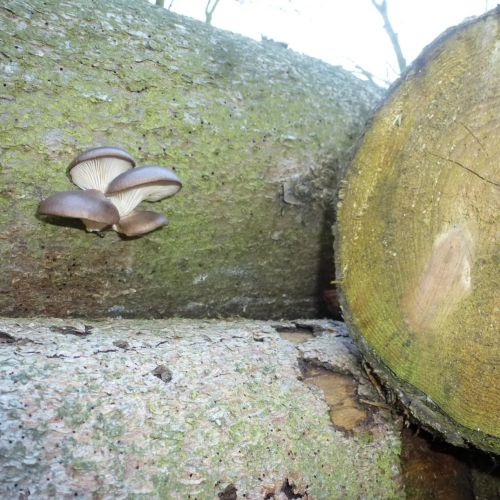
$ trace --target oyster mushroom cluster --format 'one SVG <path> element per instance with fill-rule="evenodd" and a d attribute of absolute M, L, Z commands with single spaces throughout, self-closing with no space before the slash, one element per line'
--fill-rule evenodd
<path fill-rule="evenodd" d="M 68 177 L 83 191 L 71 191 L 57 192 L 41 202 L 38 209 L 38 214 L 81 219 L 87 231 L 101 231 L 111 228 L 121 234 L 128 236 L 137 236 L 145 234 L 167 224 L 167 219 L 164 215 L 151 211 L 139 210 L 135 208 L 143 201 L 157 201 L 174 195 L 181 189 L 182 184 L 178 177 L 169 169 L 154 165 L 147 165 L 136 167 L 136 162 L 127 151 L 114 147 L 99 147 L 86 151 L 75 158 L 68 167 Z"/>

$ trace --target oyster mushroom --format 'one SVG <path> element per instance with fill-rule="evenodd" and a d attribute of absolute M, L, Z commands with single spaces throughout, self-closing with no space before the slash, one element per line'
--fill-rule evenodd
<path fill-rule="evenodd" d="M 154 165 L 147 165 L 128 170 L 119 175 L 110 182 L 105 193 L 106 195 L 117 207 L 121 217 L 129 215 L 139 203 L 144 200 L 149 201 L 157 201 L 174 195 L 181 189 L 182 183 L 175 173 L 166 168 Z"/>
<path fill-rule="evenodd" d="M 71 191 L 57 192 L 41 202 L 38 208 L 38 213 L 44 215 L 81 219 L 85 226 L 87 231 L 100 231 L 119 222 L 120 217 L 117 208 L 99 190 L 89 189 L 84 191 Z"/>
<path fill-rule="evenodd" d="M 169 223 L 167 219 L 163 214 L 161 214 L 151 211 L 133 211 L 128 215 L 121 218 L 119 222 L 113 226 L 114 230 L 126 236 L 139 236 L 150 232 Z"/>
<path fill-rule="evenodd" d="M 106 190 L 111 180 L 135 166 L 135 161 L 131 155 L 126 151 L 120 148 L 114 147 L 99 147 L 90 149 L 79 155 L 71 162 L 68 168 L 68 174 L 73 183 L 82 189 L 96 189 L 104 193 Z"/>

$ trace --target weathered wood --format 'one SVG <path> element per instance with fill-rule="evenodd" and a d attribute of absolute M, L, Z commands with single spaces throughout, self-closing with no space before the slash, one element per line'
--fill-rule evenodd
<path fill-rule="evenodd" d="M 60 2 L 5 0 L 0 5 L 0 65 L 3 85 L 0 89 L 0 311 L 3 315 L 106 316 L 142 317 L 240 315 L 267 318 L 317 315 L 321 289 L 328 284 L 331 255 L 331 201 L 336 184 L 337 168 L 358 135 L 381 90 L 340 69 L 282 48 L 250 40 L 174 14 L 140 0 L 75 0 Z M 90 146 L 115 145 L 129 150 L 139 162 L 174 167 L 185 186 L 175 198 L 144 206 L 168 215 L 170 226 L 144 237 L 126 241 L 111 232 L 101 239 L 60 221 L 57 226 L 35 217 L 38 203 L 54 191 L 73 189 L 64 171 L 74 156 Z"/>
<path fill-rule="evenodd" d="M 162 321 L 112 320 L 79 324 L 57 319 L 0 320 L 0 498 L 132 498 L 189 499 L 236 498 L 256 499 L 285 497 L 286 492 L 306 498 L 402 498 L 399 467 L 400 425 L 386 409 L 360 402 L 377 400 L 377 395 L 359 365 L 359 353 L 342 329 L 326 321 L 305 322 L 308 334 L 301 345 L 281 338 L 275 327 L 267 322 L 167 320 Z M 302 366 L 322 366 L 332 380 L 319 386 L 327 395 L 302 378 Z M 328 407 L 329 394 L 335 395 L 335 404 Z M 280 325 L 288 329 L 293 339 L 293 325 Z M 355 425 L 347 418 L 355 410 Z M 220 496 L 224 491 L 233 497 Z"/>
<path fill-rule="evenodd" d="M 500 94 L 500 7 L 485 15 L 446 32 L 427 48 L 392 90 L 387 100 L 376 114 L 358 150 L 341 196 L 337 229 L 337 271 L 343 294 L 343 308 L 352 333 L 371 362 L 414 415 L 456 444 L 472 443 L 484 449 L 500 452 L 500 361 L 498 289 L 500 190 L 499 166 Z"/>

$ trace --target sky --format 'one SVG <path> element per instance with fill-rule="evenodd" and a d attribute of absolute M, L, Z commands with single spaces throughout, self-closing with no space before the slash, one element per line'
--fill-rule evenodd
<path fill-rule="evenodd" d="M 291 49 L 323 60 L 334 65 L 341 65 L 352 71 L 359 66 L 373 75 L 379 83 L 393 81 L 398 75 L 398 65 L 381 17 L 370 0 L 220 0 L 211 21 L 213 26 L 238 33 L 257 40 L 262 36 L 286 43 Z M 420 53 L 422 49 L 446 29 L 461 22 L 468 17 L 481 14 L 496 6 L 497 0 L 387 0 L 389 15 L 394 29 L 397 33 L 405 57 L 409 63 Z M 205 0 L 173 0 L 171 11 L 205 21 Z M 169 6 L 171 0 L 165 0 L 165 6 Z"/>

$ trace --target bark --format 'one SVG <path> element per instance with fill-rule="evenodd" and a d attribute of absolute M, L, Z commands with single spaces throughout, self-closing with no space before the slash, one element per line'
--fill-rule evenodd
<path fill-rule="evenodd" d="M 500 420 L 498 316 L 499 184 L 497 159 L 500 155 L 500 144 L 498 140 L 500 80 L 498 52 L 500 13 L 498 9 L 446 32 L 427 48 L 393 89 L 386 101 L 376 114 L 356 154 L 352 167 L 345 180 L 346 187 L 341 196 L 337 235 L 338 278 L 341 283 L 344 313 L 360 346 L 403 403 L 426 425 L 435 429 L 456 445 L 471 443 L 490 451 L 500 452 Z"/>
<path fill-rule="evenodd" d="M 262 44 L 159 9 L 143 1 L 110 0 L 55 2 L 7 0 L 0 7 L 0 59 L 4 78 L 0 93 L 0 160 L 1 164 L 0 221 L 0 313 L 4 315 L 105 316 L 143 317 L 240 315 L 263 318 L 318 315 L 320 290 L 331 280 L 331 200 L 337 173 L 380 93 L 373 85 L 361 81 L 341 69 L 278 47 Z M 177 197 L 146 207 L 166 214 L 171 222 L 167 228 L 135 240 L 123 240 L 111 232 L 102 239 L 84 232 L 77 223 L 47 221 L 35 216 L 38 203 L 55 191 L 73 189 L 64 171 L 77 152 L 99 145 L 118 145 L 130 151 L 139 162 L 173 166 L 185 185 Z"/>
<path fill-rule="evenodd" d="M 341 328 L 326 321 L 304 322 L 300 328 L 308 330 L 306 341 L 296 345 L 282 338 L 270 323 L 249 321 L 135 320 L 111 320 L 81 324 L 54 319 L 0 320 L 0 467 L 2 471 L 1 498 L 159 498 L 163 499 L 210 498 L 282 498 L 375 498 L 402 498 L 399 468 L 400 428 L 384 407 L 374 405 L 378 395 L 360 368 L 358 352 Z M 302 367 L 306 364 L 325 367 L 334 379 L 320 389 L 302 380 Z M 333 405 L 328 406 L 329 393 L 345 395 Z M 279 325 L 289 338 L 294 335 L 294 325 Z M 345 420 L 355 409 L 358 422 L 356 427 Z M 336 422 L 347 422 L 348 428 L 339 427 Z"/>

